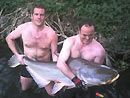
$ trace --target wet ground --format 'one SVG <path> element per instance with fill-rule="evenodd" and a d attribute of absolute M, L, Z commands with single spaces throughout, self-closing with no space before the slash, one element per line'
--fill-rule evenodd
<path fill-rule="evenodd" d="M 87 91 L 83 91 L 78 89 L 73 89 L 67 90 L 64 92 L 62 93 L 61 91 L 58 95 L 60 96 L 55 98 L 59 98 L 93 98 L 130 98 L 130 68 L 120 73 L 120 78 L 112 84 L 108 85 L 92 87 L 89 87 Z M 20 89 L 20 85 L 19 76 L 20 67 L 14 68 L 13 69 L 8 67 L 7 61 L 12 54 L 9 49 L 8 49 L 6 45 L 1 45 L 0 43 L 0 98 L 24 98 L 21 95 L 22 93 Z M 38 88 L 38 87 L 35 82 L 34 82 L 32 87 L 30 91 L 31 92 L 28 98 L 50 98 L 46 93 L 44 89 L 42 89 Z"/>

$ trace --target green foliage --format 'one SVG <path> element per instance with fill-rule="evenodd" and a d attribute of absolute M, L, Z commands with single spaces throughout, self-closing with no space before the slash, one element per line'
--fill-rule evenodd
<path fill-rule="evenodd" d="M 105 2 L 103 2 L 99 4 L 87 4 L 87 5 L 83 7 L 81 5 L 77 10 L 76 8 L 77 13 L 76 11 L 75 16 L 78 16 L 78 18 L 89 17 L 93 19 L 94 21 L 95 19 L 96 27 L 97 32 L 101 32 L 104 36 L 108 36 L 112 34 L 113 33 L 113 29 L 115 29 L 112 27 L 116 27 L 119 25 L 116 25 L 121 23 L 121 17 L 117 15 L 120 15 L 121 11 L 121 7 L 119 7 L 118 3 L 114 2 L 110 4 Z M 82 11 L 79 11 L 80 10 Z"/>
<path fill-rule="evenodd" d="M 8 13 L 14 10 L 18 7 L 21 7 L 25 5 L 26 3 L 31 2 L 33 1 L 31 0 L 26 1 L 28 0 L 1 0 L 0 3 L 0 10 L 4 9 L 4 13 Z"/>
<path fill-rule="evenodd" d="M 0 1 L 0 9 L 4 9 L 6 13 L 7 12 L 16 8 L 16 7 L 20 7 L 24 5 L 29 2 L 37 2 L 44 3 L 46 7 L 48 12 L 59 12 L 61 16 L 62 15 L 66 15 L 69 13 L 74 17 L 79 20 L 82 18 L 86 17 L 90 17 L 91 18 L 95 21 L 96 25 L 96 31 L 101 33 L 106 37 L 113 36 L 113 33 L 119 28 L 125 29 L 125 27 L 121 26 L 122 23 L 126 24 L 130 19 L 128 19 L 128 17 L 130 14 L 130 6 L 129 8 L 130 1 L 128 0 L 124 2 L 124 0 L 34 0 L 12 0 L 14 1 L 8 0 L 3 0 L 5 1 Z"/>
<path fill-rule="evenodd" d="M 120 31 L 115 33 L 112 40 L 110 42 L 106 43 L 106 48 L 107 46 L 110 50 L 114 50 L 110 52 L 113 52 L 114 55 L 114 53 L 119 54 L 126 54 L 128 50 L 130 53 L 130 48 L 129 44 L 130 40 L 130 32 L 128 31 L 124 31 L 120 30 Z"/>
<path fill-rule="evenodd" d="M 121 61 L 116 62 L 114 65 L 117 70 L 118 68 L 118 72 L 124 71 L 125 70 L 129 68 L 130 66 L 130 64 L 124 61 L 120 60 Z"/>

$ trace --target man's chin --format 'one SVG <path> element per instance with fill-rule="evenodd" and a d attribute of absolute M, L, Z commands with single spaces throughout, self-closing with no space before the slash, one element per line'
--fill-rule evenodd
<path fill-rule="evenodd" d="M 91 42 L 86 41 L 88 42 L 83 42 L 84 45 L 87 45 Z"/>
<path fill-rule="evenodd" d="M 42 25 L 44 24 L 40 23 L 35 24 L 39 27 L 44 26 Z"/>
<path fill-rule="evenodd" d="M 44 24 L 41 22 L 37 22 L 36 25 L 38 26 L 42 26 Z"/>

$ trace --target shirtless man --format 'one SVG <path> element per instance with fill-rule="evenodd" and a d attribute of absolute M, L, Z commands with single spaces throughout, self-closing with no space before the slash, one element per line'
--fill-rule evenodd
<path fill-rule="evenodd" d="M 31 15 L 31 22 L 29 22 L 22 24 L 19 26 L 6 37 L 6 41 L 7 41 L 9 47 L 16 56 L 20 63 L 23 64 L 24 64 L 23 59 L 24 56 L 35 59 L 37 61 L 50 61 L 51 54 L 52 56 L 53 61 L 57 61 L 57 56 L 53 53 L 56 52 L 57 52 L 57 36 L 55 32 L 52 28 L 45 25 L 45 8 L 40 4 L 36 4 L 32 10 Z M 23 70 L 23 72 L 21 72 L 20 81 L 21 79 L 21 87 L 23 91 L 25 91 L 29 89 L 32 81 L 32 79 L 30 75 L 27 71 L 25 67 Z M 17 50 L 16 49 L 14 42 L 15 38 L 16 39 L 21 37 L 22 38 L 24 50 L 24 55 L 19 54 Z M 45 88 L 48 94 L 51 95 L 51 92 L 53 84 L 51 81 L 51 83 L 45 86 Z M 51 53 L 50 51 L 51 48 Z"/>
<path fill-rule="evenodd" d="M 94 39 L 94 32 L 95 34 L 94 28 L 94 24 L 92 20 L 88 19 L 84 19 L 80 22 L 79 27 L 78 31 L 79 33 L 79 34 L 68 38 L 65 40 L 63 46 L 59 55 L 59 57 L 57 63 L 57 67 L 68 77 L 73 81 L 71 82 L 74 82 L 77 88 L 82 88 L 82 90 L 85 86 L 84 81 L 80 80 L 77 76 L 74 75 L 66 63 L 66 61 L 70 58 L 77 58 L 79 57 L 85 59 L 89 61 L 90 61 L 94 62 L 92 63 L 103 64 L 105 56 L 105 51 L 103 47 L 99 42 Z"/>

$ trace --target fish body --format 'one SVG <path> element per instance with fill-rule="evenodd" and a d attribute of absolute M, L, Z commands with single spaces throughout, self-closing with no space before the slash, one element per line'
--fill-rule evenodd
<path fill-rule="evenodd" d="M 84 81 L 87 86 L 94 86 L 98 85 L 109 84 L 115 81 L 119 76 L 118 72 L 116 70 L 111 68 L 104 65 L 102 65 L 92 64 L 85 60 L 80 58 L 75 58 L 77 59 L 70 59 L 67 63 L 74 74 L 78 76 L 77 77 Z M 50 81 L 55 81 L 55 84 L 53 88 L 52 93 L 53 94 L 57 93 L 58 91 L 64 87 L 68 88 L 72 88 L 75 87 L 75 84 L 66 76 L 56 67 L 56 62 L 39 62 L 31 60 L 27 58 L 24 58 L 24 63 L 29 66 L 26 67 L 26 68 L 33 78 L 36 83 L 37 83 L 39 87 L 45 87 L 46 85 L 50 83 Z M 16 57 L 13 55 L 8 62 L 8 65 L 11 67 L 15 67 L 19 65 L 19 63 Z"/>

